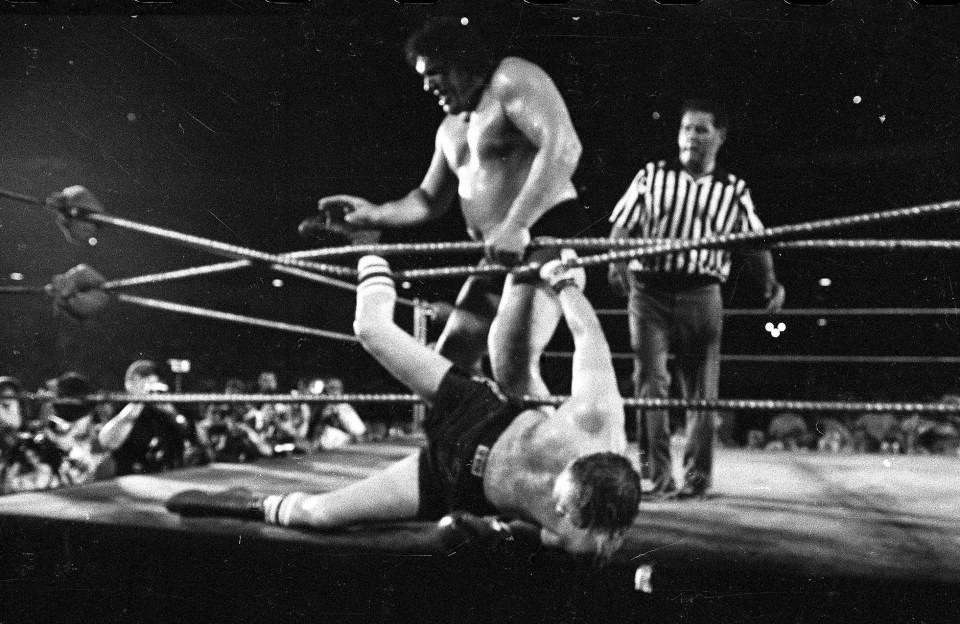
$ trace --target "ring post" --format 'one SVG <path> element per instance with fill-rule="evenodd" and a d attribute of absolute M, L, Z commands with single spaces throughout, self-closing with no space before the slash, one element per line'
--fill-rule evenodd
<path fill-rule="evenodd" d="M 428 342 L 428 328 L 429 318 L 432 314 L 431 308 L 426 302 L 421 299 L 415 299 L 413 309 L 413 337 L 420 343 L 426 345 Z M 426 406 L 422 403 L 415 403 L 412 409 L 413 418 L 412 423 L 412 432 L 414 435 L 423 433 L 423 424 L 425 420 L 426 412 Z"/>

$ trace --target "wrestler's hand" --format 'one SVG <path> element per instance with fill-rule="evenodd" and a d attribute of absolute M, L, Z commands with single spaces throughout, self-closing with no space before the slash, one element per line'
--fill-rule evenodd
<path fill-rule="evenodd" d="M 361 228 L 379 227 L 375 217 L 379 207 L 364 198 L 350 195 L 335 195 L 319 199 L 318 204 L 318 210 L 322 213 L 342 211 L 344 221 L 352 227 Z"/>
<path fill-rule="evenodd" d="M 783 285 L 776 281 L 772 281 L 765 284 L 764 289 L 764 300 L 766 303 L 766 311 L 770 313 L 776 313 L 780 311 L 784 305 L 786 293 Z"/>
<path fill-rule="evenodd" d="M 568 249 L 562 249 L 560 259 L 554 259 L 547 262 L 540 268 L 539 275 L 554 291 L 558 293 L 568 286 L 572 286 L 583 292 L 586 282 L 586 273 L 583 267 L 573 267 L 568 264 L 577 258 L 575 251 Z"/>
<path fill-rule="evenodd" d="M 485 235 L 485 256 L 492 261 L 507 266 L 513 266 L 520 263 L 523 259 L 525 251 L 531 240 L 531 236 L 528 228 L 518 227 L 507 220 L 497 226 Z"/>
<path fill-rule="evenodd" d="M 443 517 L 437 524 L 440 531 L 440 538 L 445 550 L 452 552 L 466 546 L 479 546 L 485 548 L 495 549 L 504 543 L 514 539 L 510 526 L 493 516 L 480 517 L 467 512 L 455 511 Z"/>
<path fill-rule="evenodd" d="M 610 263 L 608 271 L 608 282 L 616 294 L 623 296 L 629 295 L 629 271 L 627 263 Z"/>

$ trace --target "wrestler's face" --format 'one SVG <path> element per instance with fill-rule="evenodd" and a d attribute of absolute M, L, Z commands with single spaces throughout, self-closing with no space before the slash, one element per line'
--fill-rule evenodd
<path fill-rule="evenodd" d="M 128 392 L 132 394 L 144 394 L 156 391 L 161 383 L 158 375 L 154 374 L 149 374 L 144 376 L 133 375 L 126 380 L 125 385 Z"/>
<path fill-rule="evenodd" d="M 0 408 L 12 414 L 14 413 L 19 414 L 19 403 L 12 397 L 15 397 L 17 393 L 16 389 L 10 386 L 3 386 L 0 389 Z"/>
<path fill-rule="evenodd" d="M 269 393 L 278 389 L 278 382 L 275 374 L 270 372 L 262 372 L 258 378 L 258 386 L 262 392 Z"/>
<path fill-rule="evenodd" d="M 713 113 L 692 110 L 685 113 L 681 121 L 678 137 L 679 154 L 680 160 L 684 167 L 695 172 L 701 171 L 707 166 L 713 163 L 719 150 L 725 139 L 725 130 L 716 128 Z"/>
<path fill-rule="evenodd" d="M 479 86 L 479 82 L 470 74 L 449 62 L 421 56 L 416 59 L 415 68 L 417 72 L 423 79 L 423 87 L 425 91 L 434 95 L 442 109 L 448 114 L 455 115 L 467 111 Z"/>
<path fill-rule="evenodd" d="M 593 533 L 577 526 L 579 524 L 577 500 L 578 488 L 568 468 L 559 475 L 555 483 L 551 497 L 555 514 L 553 526 L 549 527 L 544 526 L 541 532 L 541 538 L 544 544 L 551 547 L 560 548 L 574 554 L 596 554 L 598 547 L 596 538 Z"/>

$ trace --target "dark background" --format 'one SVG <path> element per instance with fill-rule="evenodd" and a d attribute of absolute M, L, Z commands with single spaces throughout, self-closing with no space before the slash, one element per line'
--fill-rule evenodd
<path fill-rule="evenodd" d="M 606 216 L 645 159 L 674 155 L 679 104 L 686 97 L 705 94 L 725 101 L 732 116 L 731 138 L 721 154 L 722 164 L 749 180 L 763 222 L 770 226 L 960 198 L 960 51 L 957 7 L 921 7 L 908 0 L 869 2 L 835 0 L 827 7 L 793 6 L 777 0 L 742 2 L 704 0 L 696 7 L 661 6 L 652 0 L 588 0 L 536 7 L 521 2 L 483 3 L 483 11 L 442 1 L 434 5 L 402 5 L 386 0 L 270 5 L 265 2 L 181 3 L 159 7 L 131 3 L 0 6 L 0 187 L 41 196 L 75 183 L 91 188 L 115 215 L 273 253 L 308 247 L 295 230 L 323 195 L 345 191 L 379 201 L 399 197 L 421 181 L 442 113 L 401 58 L 401 42 L 428 14 L 466 15 L 505 38 L 512 51 L 544 66 L 562 91 L 585 148 L 576 181 L 596 223 L 588 235 L 607 235 Z M 284 388 L 305 373 L 343 374 L 349 390 L 378 391 L 383 374 L 356 345 L 156 312 L 119 303 L 82 325 L 54 316 L 45 296 L 0 295 L 0 373 L 20 376 L 31 388 L 67 369 L 80 370 L 107 388 L 119 388 L 123 370 L 135 357 L 189 358 L 195 367 L 185 389 L 199 378 L 254 377 L 261 369 L 278 369 Z M 788 289 L 788 307 L 956 307 L 957 262 L 955 253 L 855 253 L 791 252 L 776 255 L 779 277 Z M 68 246 L 46 212 L 0 199 L 0 285 L 39 284 L 83 261 L 114 279 L 220 261 L 217 257 L 123 230 L 105 228 L 93 249 Z M 957 355 L 958 316 L 832 317 L 824 328 L 811 317 L 787 318 L 788 330 L 775 340 L 763 330 L 766 317 L 728 318 L 724 353 Z M 956 365 L 815 365 L 726 363 L 722 383 L 725 396 L 927 398 L 957 385 Z M 275 288 L 267 271 L 246 270 L 131 290 L 137 294 L 350 333 L 353 295 L 284 276 L 284 287 Z M 841 234 L 850 237 L 954 238 L 960 224 L 957 216 L 940 216 Z M 452 214 L 429 226 L 387 236 L 386 241 L 463 239 L 462 223 Z M 725 292 L 732 307 L 758 306 L 757 284 L 737 269 Z M 460 282 L 449 280 L 412 285 L 405 295 L 452 301 Z M 593 271 L 589 294 L 600 309 L 624 305 L 607 289 L 602 271 Z M 604 318 L 615 352 L 628 347 L 623 318 Z M 398 259 L 400 266 L 422 266 L 442 259 Z"/>

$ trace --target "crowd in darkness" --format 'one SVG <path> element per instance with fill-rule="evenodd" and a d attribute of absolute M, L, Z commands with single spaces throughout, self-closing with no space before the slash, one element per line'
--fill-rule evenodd
<path fill-rule="evenodd" d="M 347 402 L 307 403 L 272 403 L 226 402 L 203 404 L 55 404 L 49 401 L 16 399 L 25 390 L 15 377 L 0 377 L 0 492 L 6 493 L 63 487 L 128 474 L 156 472 L 218 462 L 243 462 L 320 453 L 357 442 L 409 435 L 411 422 L 372 412 L 361 415 Z M 820 415 L 785 413 L 763 416 L 728 413 L 717 416 L 719 441 L 723 446 L 767 451 L 960 455 L 960 417 L 897 416 L 881 413 Z M 82 374 L 68 372 L 48 381 L 34 394 L 38 397 L 69 398 L 94 394 L 100 389 Z M 129 366 L 125 389 L 130 392 L 163 392 L 168 390 L 155 363 L 142 359 Z M 231 378 L 222 385 L 222 394 L 283 394 L 276 373 L 265 370 L 252 382 Z M 343 395 L 343 381 L 334 376 L 301 377 L 290 395 Z M 950 394 L 939 397 L 940 402 L 960 404 L 960 396 Z M 217 390 L 215 382 L 208 381 L 197 384 Z M 674 433 L 682 432 L 682 421 L 674 422 Z M 124 429 L 125 418 L 133 425 Z M 849 401 L 857 397 L 837 397 Z"/>
<path fill-rule="evenodd" d="M 348 402 L 279 403 L 227 402 L 203 404 L 192 403 L 66 404 L 43 400 L 47 398 L 77 398 L 96 393 L 101 389 L 80 373 L 68 372 L 46 382 L 34 395 L 35 399 L 15 398 L 26 390 L 16 377 L 0 377 L 0 493 L 59 488 L 127 474 L 149 473 L 219 462 L 244 462 L 317 453 L 361 441 L 407 434 L 401 427 L 390 428 L 383 418 L 363 418 Z M 159 366 L 148 360 L 137 360 L 126 372 L 125 391 L 136 394 L 169 391 L 169 387 L 161 380 Z M 276 373 L 264 370 L 253 383 L 237 378 L 228 379 L 220 389 L 223 394 L 282 394 Z M 291 395 L 315 394 L 336 396 L 345 393 L 342 379 L 333 376 L 301 377 Z M 215 381 L 203 381 L 197 385 L 216 389 Z"/>

